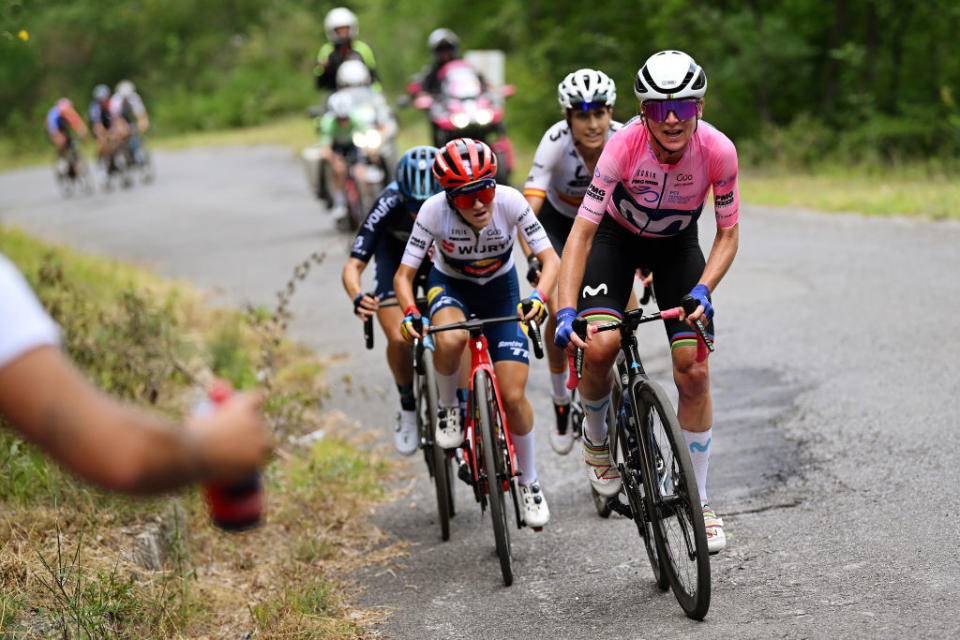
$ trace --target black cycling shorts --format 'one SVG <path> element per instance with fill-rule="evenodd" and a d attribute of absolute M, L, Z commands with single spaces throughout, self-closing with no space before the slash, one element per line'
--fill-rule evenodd
<path fill-rule="evenodd" d="M 598 227 L 586 265 L 578 300 L 577 314 L 597 321 L 621 319 L 634 283 L 635 269 L 640 268 L 652 271 L 658 307 L 662 310 L 679 306 L 681 298 L 688 294 L 697 283 L 704 270 L 705 258 L 699 245 L 696 221 L 674 236 L 663 238 L 642 237 L 632 233 L 617 223 L 609 216 L 605 216 Z M 696 345 L 696 334 L 686 323 L 676 319 L 664 320 L 665 329 L 672 348 L 683 345 Z M 715 334 L 712 320 L 705 326 L 709 335 Z"/>
<path fill-rule="evenodd" d="M 558 255 L 562 255 L 563 249 L 567 238 L 573 225 L 574 219 L 566 216 L 559 212 L 551 205 L 549 200 L 545 198 L 537 216 L 547 235 Z"/>

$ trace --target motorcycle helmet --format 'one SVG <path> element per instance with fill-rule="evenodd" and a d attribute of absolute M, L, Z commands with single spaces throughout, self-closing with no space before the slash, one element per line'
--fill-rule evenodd
<path fill-rule="evenodd" d="M 395 174 L 395 178 L 401 193 L 405 198 L 422 202 L 442 189 L 432 173 L 432 167 L 438 152 L 437 148 L 430 146 L 416 146 L 405 152 L 398 162 Z"/>
<path fill-rule="evenodd" d="M 97 84 L 93 90 L 92 95 L 95 100 L 102 102 L 109 98 L 110 94 L 110 90 L 108 86 L 104 84 Z"/>
<path fill-rule="evenodd" d="M 660 100 L 693 98 L 702 99 L 707 87 L 707 80 L 703 70 L 688 54 L 675 50 L 665 50 L 652 55 L 637 72 L 633 91 L 641 103 L 650 100 Z"/>
<path fill-rule="evenodd" d="M 616 99 L 616 86 L 612 79 L 602 72 L 593 69 L 583 68 L 568 74 L 558 86 L 558 97 L 560 105 L 565 111 L 571 109 L 589 109 L 591 105 L 602 104 L 610 107 L 614 106 Z"/>
<path fill-rule="evenodd" d="M 453 54 L 452 58 L 457 58 L 460 42 L 458 36 L 452 30 L 445 28 L 438 28 L 429 34 L 428 39 L 428 47 L 436 54 L 440 49 L 447 48 L 451 49 Z"/>
<path fill-rule="evenodd" d="M 349 118 L 353 108 L 353 102 L 351 98 L 344 93 L 338 92 L 331 95 L 329 99 L 328 106 L 329 111 L 337 118 Z"/>
<path fill-rule="evenodd" d="M 121 80 L 116 86 L 115 93 L 119 95 L 124 98 L 127 98 L 133 95 L 136 91 L 134 83 L 128 80 Z"/>
<path fill-rule="evenodd" d="M 485 178 L 495 178 L 497 170 L 497 158 L 488 145 L 481 141 L 469 138 L 459 138 L 449 142 L 437 153 L 432 170 L 434 176 L 443 189 L 452 189 Z"/>
<path fill-rule="evenodd" d="M 369 69 L 363 61 L 355 59 L 350 59 L 341 63 L 336 73 L 336 85 L 338 89 L 348 87 L 369 86 L 372 81 L 371 75 Z"/>
<path fill-rule="evenodd" d="M 332 42 L 336 44 L 345 44 L 358 36 L 358 20 L 356 15 L 348 9 L 343 7 L 338 7 L 329 11 L 325 17 L 324 22 L 324 27 L 327 38 Z M 349 27 L 349 34 L 346 40 L 337 35 L 336 29 L 341 27 Z"/>

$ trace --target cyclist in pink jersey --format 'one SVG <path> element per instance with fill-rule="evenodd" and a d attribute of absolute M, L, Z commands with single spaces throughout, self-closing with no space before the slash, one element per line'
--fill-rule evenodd
<path fill-rule="evenodd" d="M 604 418 L 610 398 L 611 370 L 618 351 L 619 333 L 608 332 L 589 335 L 586 343 L 571 331 L 573 319 L 579 315 L 594 323 L 620 318 L 632 287 L 634 271 L 638 266 L 657 273 L 657 305 L 662 309 L 678 306 L 682 297 L 688 293 L 701 303 L 695 312 L 682 319 L 665 321 L 679 397 L 678 415 L 694 464 L 711 553 L 725 548 L 725 536 L 721 521 L 707 503 L 706 483 L 712 432 L 712 412 L 707 361 L 695 362 L 696 344 L 693 321 L 703 318 L 709 334 L 714 334 L 711 294 L 733 261 L 739 243 L 736 147 L 725 135 L 701 120 L 707 82 L 705 72 L 686 53 L 665 50 L 650 57 L 637 73 L 634 88 L 641 105 L 641 114 L 607 141 L 562 255 L 555 343 L 565 348 L 569 343 L 585 348 L 585 360 L 580 390 L 585 411 L 584 454 L 592 487 L 603 496 L 617 495 L 621 485 L 617 469 L 610 459 Z M 709 190 L 713 189 L 717 232 L 707 261 L 698 244 L 697 223 Z"/>

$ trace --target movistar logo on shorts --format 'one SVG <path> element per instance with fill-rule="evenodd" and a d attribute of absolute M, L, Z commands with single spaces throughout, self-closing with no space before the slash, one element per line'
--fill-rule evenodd
<path fill-rule="evenodd" d="M 605 283 L 601 283 L 600 285 L 594 288 L 587 286 L 583 286 L 583 293 L 582 297 L 585 298 L 602 294 L 607 294 L 608 288 Z"/>

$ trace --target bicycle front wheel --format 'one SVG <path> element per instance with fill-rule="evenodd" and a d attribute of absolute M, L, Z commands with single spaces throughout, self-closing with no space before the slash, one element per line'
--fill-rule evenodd
<path fill-rule="evenodd" d="M 422 361 L 424 372 L 420 379 L 421 387 L 418 399 L 418 417 L 421 422 L 421 431 L 430 469 L 433 475 L 442 540 L 447 541 L 450 536 L 450 519 L 453 514 L 453 507 L 451 481 L 451 462 L 445 451 L 434 443 L 438 417 L 438 403 L 435 371 L 432 356 L 432 351 L 424 350 Z"/>
<path fill-rule="evenodd" d="M 500 412 L 491 381 L 485 371 L 478 371 L 474 379 L 474 389 L 478 418 L 478 425 L 481 436 L 487 488 L 498 556 L 505 586 L 511 586 L 513 579 L 511 553 L 504 494 L 504 484 L 506 480 L 506 466 L 500 451 L 499 442 L 506 437 L 502 432 L 503 426 L 499 418 Z"/>
<path fill-rule="evenodd" d="M 704 618 L 709 608 L 711 585 L 709 555 L 696 480 L 684 437 L 673 407 L 662 388 L 654 382 L 647 380 L 634 387 L 632 400 L 637 410 L 641 428 L 645 436 L 643 445 L 653 472 L 643 480 L 653 502 L 652 521 L 662 565 L 669 578 L 671 587 L 681 607 L 688 617 L 699 620 Z"/>

